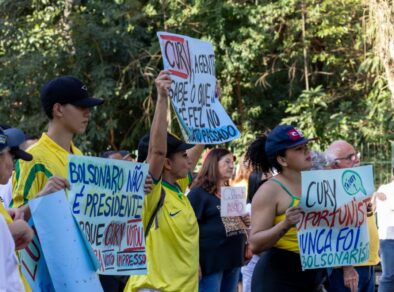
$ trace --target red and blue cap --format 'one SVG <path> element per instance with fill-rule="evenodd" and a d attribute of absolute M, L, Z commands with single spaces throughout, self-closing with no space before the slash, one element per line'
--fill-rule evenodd
<path fill-rule="evenodd" d="M 266 154 L 269 158 L 273 158 L 277 156 L 278 153 L 284 150 L 300 145 L 308 143 L 310 141 L 318 139 L 316 138 L 305 138 L 302 132 L 297 128 L 290 125 L 278 125 L 268 134 L 265 146 L 265 150 Z"/>

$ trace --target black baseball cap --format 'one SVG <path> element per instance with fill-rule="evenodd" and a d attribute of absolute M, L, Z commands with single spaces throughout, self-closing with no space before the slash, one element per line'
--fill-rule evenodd
<path fill-rule="evenodd" d="M 280 152 L 286 149 L 292 148 L 296 146 L 308 143 L 310 141 L 318 139 L 316 138 L 305 138 L 302 132 L 297 128 L 290 125 L 278 125 L 268 134 L 265 146 L 265 152 L 269 158 L 273 158 Z"/>
<path fill-rule="evenodd" d="M 167 133 L 167 152 L 166 156 L 168 157 L 172 154 L 178 152 L 184 151 L 193 147 L 195 145 L 191 144 L 188 144 L 184 142 L 174 135 L 170 133 Z M 143 138 L 140 139 L 138 146 L 138 156 L 137 161 L 139 162 L 143 162 L 146 160 L 148 152 L 150 134 L 146 134 Z"/>
<path fill-rule="evenodd" d="M 43 87 L 41 91 L 41 102 L 45 112 L 51 112 L 54 104 L 56 103 L 65 104 L 70 104 L 81 107 L 91 107 L 95 106 L 100 105 L 105 101 L 88 95 L 87 86 L 78 79 L 72 76 L 61 76 L 53 79 L 47 82 Z"/>
<path fill-rule="evenodd" d="M 22 130 L 21 130 L 17 128 L 9 128 L 5 130 L 4 131 L 1 127 L 0 130 L 0 153 L 4 152 L 5 151 L 10 151 L 16 159 L 21 159 L 27 161 L 31 161 L 33 157 L 32 156 L 32 155 L 19 148 L 20 145 L 24 142 L 25 142 L 25 135 Z"/>

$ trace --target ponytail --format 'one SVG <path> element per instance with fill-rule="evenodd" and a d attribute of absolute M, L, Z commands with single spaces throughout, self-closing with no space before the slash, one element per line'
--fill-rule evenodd
<path fill-rule="evenodd" d="M 284 156 L 286 150 L 281 151 L 274 157 L 269 158 L 266 154 L 265 150 L 265 146 L 267 139 L 267 134 L 257 137 L 256 140 L 251 143 L 246 152 L 245 156 L 245 160 L 248 165 L 251 166 L 254 171 L 260 171 L 264 173 L 275 172 L 273 171 L 282 172 L 282 167 L 277 161 L 276 156 Z"/>

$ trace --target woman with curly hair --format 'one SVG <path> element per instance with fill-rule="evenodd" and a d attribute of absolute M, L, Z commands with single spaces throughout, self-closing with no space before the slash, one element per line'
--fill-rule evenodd
<path fill-rule="evenodd" d="M 260 254 L 264 251 L 255 267 L 252 279 L 252 291 L 259 291 L 285 292 L 289 291 L 300 292 L 316 291 L 320 285 L 323 277 L 323 271 L 318 269 L 302 271 L 296 230 L 295 226 L 302 218 L 302 209 L 298 205 L 301 195 L 301 171 L 309 170 L 312 166 L 312 160 L 308 144 L 311 139 L 306 139 L 300 130 L 289 125 L 279 125 L 266 135 L 258 138 L 249 146 L 246 155 L 247 160 L 254 169 L 266 173 L 270 171 L 277 174 L 262 185 L 255 194 L 252 203 L 252 216 L 251 233 L 248 241 L 254 254 Z"/>

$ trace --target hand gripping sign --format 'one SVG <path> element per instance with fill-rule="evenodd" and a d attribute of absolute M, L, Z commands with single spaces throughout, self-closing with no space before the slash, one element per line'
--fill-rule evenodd
<path fill-rule="evenodd" d="M 157 32 L 162 53 L 164 68 L 171 73 L 172 83 L 169 93 L 171 102 L 182 130 L 183 135 L 187 143 L 198 144 L 220 144 L 237 138 L 240 134 L 238 130 L 220 103 L 216 91 L 215 61 L 213 48 L 211 44 L 203 41 L 185 36 L 161 32 Z"/>

